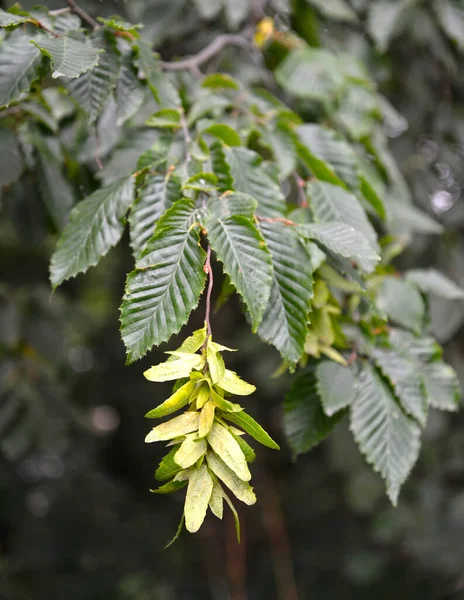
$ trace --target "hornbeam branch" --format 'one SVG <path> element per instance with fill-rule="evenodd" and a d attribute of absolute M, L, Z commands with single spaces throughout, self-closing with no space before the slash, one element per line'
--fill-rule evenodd
<path fill-rule="evenodd" d="M 67 0 L 67 3 L 71 11 L 78 16 L 95 30 L 96 29 L 100 28 L 100 24 L 95 20 L 74 1 L 76 0 Z"/>

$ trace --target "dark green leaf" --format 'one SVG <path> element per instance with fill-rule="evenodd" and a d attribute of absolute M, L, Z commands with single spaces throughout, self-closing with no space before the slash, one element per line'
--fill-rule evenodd
<path fill-rule="evenodd" d="M 317 364 L 316 369 L 317 389 L 325 414 L 330 417 L 342 409 L 351 405 L 356 395 L 357 382 L 350 367 L 346 367 L 331 361 L 324 361 Z"/>
<path fill-rule="evenodd" d="M 52 75 L 54 78 L 63 77 L 75 78 L 97 65 L 101 50 L 95 48 L 91 45 L 66 36 L 52 38 L 44 35 L 40 35 L 30 41 L 51 60 L 53 71 Z"/>
<path fill-rule="evenodd" d="M 12 33 L 4 43 L 0 46 L 0 106 L 7 106 L 18 99 L 23 92 L 28 92 L 34 80 L 38 78 L 38 70 L 42 62 L 42 56 L 39 50 L 30 43 L 31 36 L 19 30 Z"/>
<path fill-rule="evenodd" d="M 382 310 L 395 322 L 419 334 L 424 324 L 425 308 L 424 302 L 418 289 L 413 283 L 396 278 L 392 276 L 387 276 L 384 280 L 380 288 L 377 299 L 377 305 Z"/>

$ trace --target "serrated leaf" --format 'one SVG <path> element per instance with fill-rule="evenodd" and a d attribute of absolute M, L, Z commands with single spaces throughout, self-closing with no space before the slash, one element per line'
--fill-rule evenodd
<path fill-rule="evenodd" d="M 54 38 L 40 35 L 30 41 L 51 60 L 53 72 L 52 78 L 64 77 L 75 78 L 97 65 L 101 51 L 88 44 L 67 36 L 56 37 Z"/>
<path fill-rule="evenodd" d="M 279 351 L 284 359 L 294 365 L 301 357 L 303 353 L 309 316 L 313 285 L 312 268 L 310 257 L 300 242 L 294 229 L 287 226 L 282 223 L 271 223 L 261 222 L 260 228 L 272 257 L 273 269 L 273 279 L 269 302 L 258 330 L 259 336 L 265 341 L 274 345 Z"/>
<path fill-rule="evenodd" d="M 210 392 L 212 401 L 215 403 L 218 408 L 226 412 L 239 412 L 244 409 L 239 405 L 231 402 L 225 399 L 212 388 Z"/>
<path fill-rule="evenodd" d="M 238 443 L 227 429 L 223 426 L 215 422 L 207 436 L 208 444 L 212 447 L 215 452 L 232 471 L 243 481 L 249 481 L 251 478 L 251 474 L 248 468 L 244 454 Z"/>
<path fill-rule="evenodd" d="M 159 382 L 170 381 L 189 376 L 192 370 L 201 368 L 204 363 L 203 357 L 197 354 L 192 354 L 182 353 L 182 357 L 177 359 L 178 360 L 167 361 L 154 366 L 144 372 L 144 376 L 150 381 Z"/>
<path fill-rule="evenodd" d="M 454 370 L 447 364 L 440 362 L 426 364 L 422 372 L 427 396 L 430 406 L 440 410 L 449 411 L 457 411 L 461 393 L 458 379 Z"/>
<path fill-rule="evenodd" d="M 71 94 L 77 101 L 80 106 L 89 116 L 89 123 L 93 124 L 100 115 L 107 100 L 112 91 L 115 86 L 118 76 L 120 67 L 119 58 L 115 47 L 106 42 L 104 38 L 100 37 L 93 40 L 93 44 L 96 50 L 100 49 L 105 51 L 99 56 L 98 65 L 70 81 L 67 86 Z"/>
<path fill-rule="evenodd" d="M 257 200 L 258 204 L 257 213 L 259 216 L 272 218 L 282 216 L 285 211 L 285 200 L 278 184 L 268 173 L 263 166 L 261 157 L 253 151 L 246 148 L 238 147 L 226 148 L 225 154 L 233 180 L 233 188 L 237 191 L 248 194 Z"/>
<path fill-rule="evenodd" d="M 420 427 L 410 418 L 405 415 L 395 400 L 384 382 L 370 365 L 365 365 L 360 376 L 357 396 L 351 408 L 351 430 L 360 449 L 366 459 L 373 467 L 386 481 L 387 493 L 393 505 L 396 505 L 400 489 L 411 471 L 418 457 L 420 446 Z"/>
<path fill-rule="evenodd" d="M 414 284 L 391 276 L 384 278 L 377 297 L 377 305 L 383 311 L 395 322 L 419 334 L 424 325 L 425 305 L 420 293 Z"/>
<path fill-rule="evenodd" d="M 233 179 L 231 173 L 231 169 L 226 159 L 225 150 L 224 146 L 219 142 L 215 142 L 210 149 L 211 161 L 212 167 L 218 181 L 218 191 L 225 192 L 233 189 L 234 185 Z"/>
<path fill-rule="evenodd" d="M 263 316 L 270 295 L 272 280 L 272 271 L 271 256 L 261 235 L 253 223 L 248 219 L 240 215 L 236 215 L 222 219 L 211 219 L 207 225 L 209 241 L 218 258 L 223 264 L 224 271 L 228 274 L 233 284 L 246 303 L 251 318 L 253 330 L 256 331 Z"/>
<path fill-rule="evenodd" d="M 118 80 L 117 80 L 115 92 L 115 98 L 117 106 L 117 126 L 121 126 L 129 119 L 134 116 L 141 107 L 143 103 L 145 94 L 145 89 L 133 70 L 131 56 L 124 56 L 123 58 Z"/>
<path fill-rule="evenodd" d="M 214 421 L 215 411 L 216 406 L 214 402 L 210 401 L 206 401 L 202 407 L 200 414 L 198 436 L 200 438 L 204 438 L 210 431 L 212 427 Z"/>
<path fill-rule="evenodd" d="M 203 439 L 198 439 L 199 435 L 195 433 L 196 434 L 187 435 L 174 457 L 175 462 L 185 470 L 193 465 L 206 453 L 207 447 L 206 441 Z"/>
<path fill-rule="evenodd" d="M 230 192 L 227 192 L 217 198 L 213 198 L 210 202 L 208 208 L 213 216 L 219 218 L 229 217 L 237 214 L 252 219 L 256 210 L 258 204 L 256 200 L 247 194 Z"/>
<path fill-rule="evenodd" d="M 311 209 L 316 221 L 327 223 L 335 221 L 344 223 L 352 227 L 364 235 L 368 240 L 374 250 L 378 251 L 377 235 L 373 227 L 369 221 L 364 210 L 355 195 L 340 187 L 327 182 L 317 181 L 307 185 L 307 192 Z"/>
<path fill-rule="evenodd" d="M 150 443 L 158 441 L 166 441 L 180 437 L 196 431 L 198 430 L 199 420 L 199 413 L 195 412 L 186 412 L 152 429 L 145 438 L 145 443 Z"/>
<path fill-rule="evenodd" d="M 18 180 L 22 173 L 25 166 L 17 136 L 13 132 L 6 128 L 2 127 L 0 130 L 0 188 L 11 184 Z"/>
<path fill-rule="evenodd" d="M 304 237 L 318 241 L 326 248 L 332 252 L 346 258 L 352 259 L 365 271 L 369 273 L 374 269 L 375 265 L 380 259 L 379 255 L 375 252 L 367 239 L 360 233 L 351 227 L 342 223 L 333 222 L 328 224 L 311 224 L 299 226 L 299 230 Z"/>
<path fill-rule="evenodd" d="M 134 255 L 137 258 L 144 249 L 147 242 L 154 233 L 156 224 L 159 219 L 175 202 L 181 198 L 181 182 L 179 177 L 175 171 L 169 170 L 165 173 L 151 173 L 146 176 L 144 183 L 131 209 L 129 217 L 131 245 L 133 249 Z"/>
<path fill-rule="evenodd" d="M 191 533 L 197 532 L 204 520 L 213 489 L 213 480 L 206 466 L 204 464 L 199 468 L 194 470 L 189 479 L 184 509 L 186 529 Z"/>
<path fill-rule="evenodd" d="M 303 145 L 310 155 L 308 161 L 317 178 L 337 184 L 339 180 L 346 183 L 350 187 L 354 189 L 359 188 L 359 169 L 356 154 L 350 145 L 329 128 L 314 124 L 306 124 L 298 126 L 296 130 Z M 310 158 L 311 156 L 322 162 L 322 165 L 311 164 Z M 325 164 L 325 169 L 321 168 Z"/>
<path fill-rule="evenodd" d="M 290 127 L 283 123 L 278 123 L 274 129 L 263 129 L 262 134 L 264 143 L 269 146 L 279 167 L 280 177 L 282 180 L 288 177 L 292 172 L 296 170 L 298 156 L 297 149 L 297 136 Z"/>
<path fill-rule="evenodd" d="M 175 455 L 180 446 L 181 445 L 175 445 L 165 457 L 161 461 L 155 473 L 156 480 L 161 482 L 169 480 L 177 475 L 181 471 L 181 467 L 175 463 L 174 458 Z"/>
<path fill-rule="evenodd" d="M 163 73 L 156 58 L 149 41 L 141 38 L 137 42 L 140 68 L 143 73 L 154 96 L 161 108 L 170 108 L 182 106 L 178 92 L 165 73 Z"/>
<path fill-rule="evenodd" d="M 300 48 L 289 53 L 275 71 L 276 80 L 285 90 L 296 97 L 321 101 L 327 101 L 339 93 L 346 83 L 343 73 L 339 67 L 336 55 L 327 50 L 311 48 Z"/>
<path fill-rule="evenodd" d="M 213 489 L 209 503 L 209 507 L 212 512 L 217 518 L 222 519 L 223 517 L 223 500 L 224 498 L 222 488 L 218 481 L 214 481 Z"/>
<path fill-rule="evenodd" d="M 349 367 L 345 367 L 333 362 L 324 361 L 317 364 L 316 369 L 317 391 L 321 401 L 323 410 L 329 418 L 339 411 L 351 405 L 356 395 L 356 391 L 357 383 L 352 371 Z"/>
<path fill-rule="evenodd" d="M 229 421 L 242 428 L 243 430 L 260 443 L 272 449 L 280 450 L 279 446 L 259 424 L 251 416 L 244 412 L 239 412 L 235 413 L 227 413 L 222 416 Z"/>
<path fill-rule="evenodd" d="M 334 427 L 345 414 L 341 411 L 329 418 L 323 411 L 318 393 L 318 383 L 315 369 L 311 367 L 299 375 L 294 381 L 290 390 L 284 399 L 284 430 L 294 456 L 308 451 L 327 437 Z"/>
<path fill-rule="evenodd" d="M 0 48 L 0 107 L 7 106 L 13 102 L 18 100 L 21 94 L 29 91 L 32 84 L 38 76 L 38 70 L 42 62 L 42 56 L 39 50 L 30 43 L 31 36 L 22 31 L 18 30 L 12 33 L 3 43 Z"/>
<path fill-rule="evenodd" d="M 166 416 L 175 412 L 184 406 L 188 404 L 191 395 L 196 385 L 195 381 L 189 381 L 181 387 L 169 398 L 156 408 L 148 412 L 145 416 L 147 418 L 158 418 Z"/>
<path fill-rule="evenodd" d="M 252 505 L 256 503 L 256 497 L 251 486 L 245 481 L 239 478 L 234 471 L 229 468 L 214 452 L 208 452 L 206 458 L 208 465 L 211 470 L 231 491 L 238 499 L 248 505 Z"/>
<path fill-rule="evenodd" d="M 167 340 L 185 324 L 191 312 L 197 305 L 204 286 L 206 275 L 203 269 L 206 254 L 199 244 L 198 227 L 184 222 L 187 214 L 193 215 L 195 210 L 193 201 L 185 199 L 177 202 L 165 216 L 163 224 L 158 223 L 157 232 L 149 241 L 137 264 L 138 268 L 128 276 L 125 295 L 121 309 L 121 332 L 127 351 L 129 362 L 141 357 L 153 346 Z"/>
<path fill-rule="evenodd" d="M 65 228 L 59 240 L 50 264 L 51 281 L 54 288 L 67 279 L 85 271 L 90 267 L 96 265 L 100 259 L 120 240 L 124 229 L 124 216 L 133 200 L 135 183 L 133 177 L 118 180 L 109 186 L 99 189 L 86 199 L 78 203 L 71 213 L 69 223 Z"/>
<path fill-rule="evenodd" d="M 405 272 L 405 278 L 414 283 L 425 293 L 429 293 L 449 300 L 460 300 L 464 299 L 464 290 L 461 288 L 453 281 L 440 272 L 435 269 L 412 269 Z"/>
<path fill-rule="evenodd" d="M 5 27 L 14 26 L 31 21 L 31 17 L 27 16 L 23 16 L 10 13 L 0 8 L 0 27 Z"/>
<path fill-rule="evenodd" d="M 243 380 L 234 372 L 227 369 L 226 368 L 224 378 L 218 383 L 218 387 L 234 395 L 250 395 L 256 390 L 255 386 L 248 383 Z"/>
<path fill-rule="evenodd" d="M 430 337 L 417 337 L 408 331 L 391 327 L 389 331 L 389 342 L 394 349 L 402 353 L 409 355 L 418 360 L 425 362 L 442 357 L 442 349 L 434 338 Z"/>
<path fill-rule="evenodd" d="M 400 402 L 402 407 L 406 413 L 416 419 L 422 427 L 425 427 L 428 413 L 428 405 L 425 391 L 423 385 L 420 371 L 417 364 L 410 360 L 405 356 L 399 354 L 392 350 L 373 348 L 372 354 L 379 369 L 392 386 L 396 396 Z"/>

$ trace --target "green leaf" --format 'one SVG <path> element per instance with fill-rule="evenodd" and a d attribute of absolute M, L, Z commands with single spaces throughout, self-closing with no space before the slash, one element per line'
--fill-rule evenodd
<path fill-rule="evenodd" d="M 133 24 L 129 22 L 123 20 L 118 17 L 114 16 L 108 19 L 101 17 L 97 17 L 97 21 L 103 24 L 108 29 L 122 32 L 126 32 L 131 33 L 134 37 L 138 38 L 139 34 L 138 30 L 144 27 L 141 23 L 137 24 Z"/>
<path fill-rule="evenodd" d="M 14 26 L 31 21 L 31 16 L 23 16 L 10 13 L 0 8 L 0 27 L 5 27 Z"/>
<path fill-rule="evenodd" d="M 38 70 L 42 62 L 42 56 L 39 50 L 30 43 L 31 36 L 17 29 L 0 46 L 0 107 L 7 106 L 13 102 L 18 100 L 21 94 L 30 90 L 32 84 L 39 76 Z"/>
<path fill-rule="evenodd" d="M 307 192 L 311 209 L 316 221 L 327 223 L 335 221 L 341 222 L 352 227 L 364 235 L 370 243 L 373 249 L 378 252 L 377 235 L 373 227 L 369 221 L 364 210 L 355 195 L 338 186 L 333 185 L 327 182 L 316 181 L 307 185 Z"/>
<path fill-rule="evenodd" d="M 323 410 L 329 418 L 339 411 L 351 405 L 355 397 L 357 384 L 351 368 L 343 366 L 331 361 L 324 361 L 317 364 L 315 373 L 317 382 L 317 391 L 321 401 Z"/>
<path fill-rule="evenodd" d="M 183 190 L 187 189 L 202 192 L 209 194 L 215 193 L 217 189 L 217 177 L 212 173 L 199 172 L 201 173 L 197 173 L 188 179 L 182 186 Z"/>
<path fill-rule="evenodd" d="M 376 189 L 372 183 L 365 174 L 361 174 L 360 179 L 360 189 L 362 194 L 365 199 L 369 204 L 376 212 L 379 217 L 384 221 L 387 219 L 387 213 L 383 202 Z"/>
<path fill-rule="evenodd" d="M 216 406 L 214 402 L 210 401 L 206 401 L 203 405 L 201 409 L 199 423 L 198 438 L 204 438 L 209 433 L 212 427 L 214 421 L 215 411 Z"/>
<path fill-rule="evenodd" d="M 163 73 L 156 58 L 149 41 L 141 38 L 137 42 L 139 58 L 139 65 L 142 72 L 145 77 L 154 97 L 160 106 L 160 108 L 172 108 L 181 106 L 180 98 L 176 89 L 169 79 L 167 75 Z"/>
<path fill-rule="evenodd" d="M 220 123 L 215 123 L 202 130 L 202 134 L 206 133 L 222 141 L 228 146 L 241 146 L 242 143 L 239 135 L 233 128 L 226 124 Z"/>
<path fill-rule="evenodd" d="M 158 418 L 166 416 L 175 412 L 184 406 L 188 404 L 191 395 L 197 384 L 193 381 L 189 381 L 181 387 L 169 398 L 156 408 L 148 412 L 145 416 L 147 418 Z"/>
<path fill-rule="evenodd" d="M 270 218 L 282 216 L 285 211 L 285 200 L 279 185 L 267 172 L 263 166 L 261 157 L 253 151 L 242 147 L 235 147 L 233 148 L 226 148 L 225 152 L 227 161 L 230 167 L 230 172 L 233 179 L 233 188 L 237 191 L 248 194 L 257 200 L 258 204 L 257 215 Z"/>
<path fill-rule="evenodd" d="M 325 439 L 344 415 L 344 412 L 340 412 L 329 418 L 323 411 L 318 393 L 318 382 L 315 369 L 311 367 L 302 372 L 294 381 L 290 390 L 284 400 L 284 428 L 287 439 L 295 457 L 299 454 L 305 453 Z"/>
<path fill-rule="evenodd" d="M 208 465 L 211 470 L 231 491 L 238 499 L 248 505 L 252 505 L 256 503 L 256 497 L 251 486 L 245 481 L 239 478 L 234 471 L 227 466 L 222 459 L 217 456 L 214 452 L 208 452 L 206 458 Z"/>
<path fill-rule="evenodd" d="M 248 0 L 222 0 L 224 6 L 226 18 L 228 24 L 231 29 L 236 29 L 246 18 L 249 14 L 251 8 L 250 4 Z"/>
<path fill-rule="evenodd" d="M 170 541 L 165 545 L 164 549 L 168 548 L 177 540 L 181 533 L 185 522 L 185 516 L 182 512 L 182 516 L 175 534 L 171 541 Z"/>
<path fill-rule="evenodd" d="M 145 438 L 145 443 L 150 443 L 158 441 L 166 441 L 180 437 L 196 431 L 198 430 L 199 420 L 199 412 L 187 412 L 174 418 L 173 418 L 167 422 L 161 424 L 151 430 Z"/>
<path fill-rule="evenodd" d="M 246 194 L 240 193 L 227 192 L 217 198 L 213 198 L 208 205 L 212 215 L 218 218 L 229 217 L 235 215 L 241 215 L 249 219 L 253 219 L 258 203 L 254 198 Z"/>
<path fill-rule="evenodd" d="M 416 363 L 410 360 L 405 356 L 394 351 L 385 349 L 373 348 L 371 351 L 377 365 L 384 376 L 390 383 L 402 407 L 406 413 L 416 419 L 421 426 L 425 427 L 427 419 L 428 409 L 428 405 L 426 395 L 422 381 L 420 369 Z"/>
<path fill-rule="evenodd" d="M 188 482 L 186 481 L 169 481 L 169 482 L 159 487 L 160 488 L 149 490 L 153 493 L 163 495 L 173 493 L 186 486 Z"/>
<path fill-rule="evenodd" d="M 160 217 L 178 200 L 181 198 L 181 183 L 180 178 L 174 170 L 168 169 L 166 173 L 151 173 L 146 176 L 144 183 L 131 209 L 129 218 L 131 246 L 136 259 L 144 249 L 148 240 L 155 233 L 155 226 Z"/>
<path fill-rule="evenodd" d="M 225 374 L 225 366 L 224 361 L 222 357 L 219 352 L 212 348 L 209 342 L 206 349 L 207 362 L 209 371 L 212 383 L 215 384 L 222 380 Z"/>
<path fill-rule="evenodd" d="M 211 388 L 210 392 L 212 400 L 218 408 L 226 412 L 239 412 L 244 409 L 239 405 L 231 402 L 225 399 L 213 389 Z M 240 383 L 245 383 L 244 381 Z M 245 384 L 248 385 L 250 384 Z"/>
<path fill-rule="evenodd" d="M 252 463 L 256 458 L 256 454 L 252 447 L 241 437 L 232 431 L 230 432 L 239 445 L 246 459 L 247 463 Z"/>
<path fill-rule="evenodd" d="M 340 180 L 344 182 L 350 187 L 354 189 L 359 188 L 359 172 L 358 161 L 355 153 L 351 146 L 331 129 L 315 124 L 305 124 L 297 127 L 297 132 L 303 146 L 310 155 L 305 158 L 317 178 L 337 184 Z M 311 157 L 315 158 L 320 162 L 316 163 L 311 161 Z"/>
<path fill-rule="evenodd" d="M 443 226 L 432 218 L 427 214 L 412 204 L 395 200 L 393 197 L 389 197 L 387 209 L 389 217 L 390 225 L 402 231 L 406 230 L 407 232 L 416 233 L 439 235 L 443 234 L 444 230 Z"/>
<path fill-rule="evenodd" d="M 300 48 L 289 53 L 275 71 L 276 81 L 288 92 L 295 97 L 320 101 L 328 101 L 339 93 L 345 85 L 345 78 L 338 64 L 336 55 L 327 50 L 311 48 Z"/>
<path fill-rule="evenodd" d="M 223 264 L 224 271 L 228 274 L 234 286 L 244 299 L 251 317 L 253 332 L 257 329 L 261 321 L 269 299 L 272 281 L 272 270 L 271 257 L 264 241 L 259 231 L 250 220 L 240 215 L 236 215 L 223 219 L 210 219 L 207 225 L 209 241 L 218 258 Z"/>
<path fill-rule="evenodd" d="M 274 129 L 263 129 L 261 133 L 263 137 L 263 142 L 271 149 L 275 159 L 279 168 L 280 176 L 282 180 L 291 175 L 296 169 L 298 156 L 297 149 L 298 138 L 292 129 L 284 123 L 277 123 Z"/>
<path fill-rule="evenodd" d="M 52 78 L 64 77 L 75 78 L 97 65 L 101 51 L 91 45 L 66 36 L 52 38 L 44 35 L 40 35 L 30 41 L 44 54 L 51 60 L 53 72 Z"/>
<path fill-rule="evenodd" d="M 185 470 L 193 465 L 206 453 L 207 447 L 206 441 L 203 439 L 198 439 L 200 434 L 194 433 L 196 434 L 187 435 L 174 457 L 175 462 Z"/>
<path fill-rule="evenodd" d="M 200 468 L 194 470 L 189 479 L 184 509 L 186 529 L 191 533 L 197 532 L 201 526 L 205 518 L 209 502 L 212 494 L 213 486 L 213 480 L 207 467 L 203 464 Z"/>
<path fill-rule="evenodd" d="M 216 88 L 233 89 L 237 90 L 240 89 L 240 85 L 234 78 L 229 75 L 225 73 L 214 73 L 207 76 L 202 80 L 201 86 L 207 88 Z M 205 0 L 200 0 L 198 1 L 202 2 Z M 211 0 L 214 2 L 217 0 Z"/>
<path fill-rule="evenodd" d="M 235 524 L 237 540 L 239 544 L 240 542 L 240 523 L 238 514 L 233 504 L 227 495 L 223 492 L 223 496 L 227 503 L 233 515 Z"/>
<path fill-rule="evenodd" d="M 464 290 L 455 283 L 440 272 L 435 269 L 412 269 L 405 272 L 405 278 L 418 286 L 422 292 L 434 295 L 450 300 L 460 300 L 464 299 Z"/>
<path fill-rule="evenodd" d="M 309 0 L 310 3 L 320 11 L 322 15 L 330 19 L 346 22 L 355 22 L 358 20 L 355 12 L 345 0 Z"/>
<path fill-rule="evenodd" d="M 194 331 L 191 336 L 187 337 L 181 345 L 177 350 L 179 352 L 190 353 L 194 353 L 198 351 L 202 346 L 206 340 L 207 336 L 206 326 L 201 329 Z M 168 361 L 175 360 L 172 356 Z"/>
<path fill-rule="evenodd" d="M 249 481 L 251 478 L 251 474 L 248 468 L 245 457 L 241 448 L 230 432 L 223 426 L 215 422 L 207 436 L 208 444 L 212 447 L 215 452 L 234 473 L 243 481 Z"/>
<path fill-rule="evenodd" d="M 157 128 L 178 129 L 181 127 L 181 121 L 180 114 L 179 110 L 174 109 L 170 108 L 166 108 L 157 112 L 147 119 L 145 123 L 148 126 Z"/>
<path fill-rule="evenodd" d="M 121 126 L 129 119 L 135 115 L 141 107 L 143 103 L 145 95 L 145 88 L 137 77 L 133 70 L 131 57 L 126 55 L 122 59 L 122 63 L 118 79 L 116 85 L 115 94 L 115 98 L 117 106 L 117 126 Z"/>
<path fill-rule="evenodd" d="M 303 354 L 311 302 L 313 283 L 311 262 L 294 229 L 281 223 L 271 223 L 261 222 L 260 228 L 272 257 L 273 269 L 273 278 L 270 298 L 258 331 L 259 336 L 265 341 L 274 345 L 289 364 L 296 364 Z"/>
<path fill-rule="evenodd" d="M 156 471 L 155 476 L 156 480 L 161 482 L 169 480 L 177 475 L 181 471 L 181 467 L 174 462 L 174 457 L 178 450 L 180 446 L 175 444 L 170 451 L 161 461 Z"/>
<path fill-rule="evenodd" d="M 401 30 L 406 21 L 405 17 L 405 13 L 414 0 L 373 0 L 370 4 L 367 19 L 367 31 L 374 40 L 379 51 L 384 52 L 388 49 L 390 42 Z"/>
<path fill-rule="evenodd" d="M 98 64 L 93 68 L 73 79 L 68 83 L 68 88 L 71 94 L 77 101 L 82 109 L 88 113 L 90 125 L 94 123 L 100 115 L 109 96 L 115 87 L 119 72 L 119 58 L 115 46 L 108 44 L 104 38 L 100 37 L 92 40 L 96 50 L 100 49 L 105 51 L 99 57 Z"/>
<path fill-rule="evenodd" d="M 198 226 L 188 224 L 188 217 L 194 214 L 195 206 L 192 200 L 184 199 L 175 203 L 171 209 L 165 214 L 163 222 L 159 221 L 156 233 L 149 241 L 137 264 L 138 268 L 128 276 L 125 295 L 121 309 L 121 333 L 126 346 L 129 363 L 141 357 L 153 346 L 166 341 L 186 323 L 191 312 L 197 305 L 204 286 L 206 276 L 203 267 L 206 255 L 199 243 Z"/>
<path fill-rule="evenodd" d="M 424 325 L 425 305 L 420 293 L 415 284 L 390 276 L 384 278 L 377 297 L 377 305 L 382 310 L 395 322 L 417 333 L 421 331 Z"/>
<path fill-rule="evenodd" d="M 197 354 L 193 354 L 180 352 L 181 357 L 176 360 L 167 361 L 151 367 L 144 372 L 144 376 L 150 381 L 159 382 L 170 381 L 189 376 L 191 371 L 195 369 L 201 369 L 204 363 L 203 357 Z M 176 353 L 177 357 L 180 353 Z"/>
<path fill-rule="evenodd" d="M 454 41 L 460 50 L 464 50 L 464 8 L 462 4 L 459 0 L 438 0 L 434 5 L 440 23 L 443 29 L 449 38 Z"/>
<path fill-rule="evenodd" d="M 218 181 L 218 190 L 222 192 L 230 191 L 234 188 L 234 184 L 231 172 L 231 169 L 226 159 L 225 149 L 221 142 L 216 142 L 210 147 L 211 164 Z"/>
<path fill-rule="evenodd" d="M 0 188 L 11 184 L 18 180 L 24 169 L 24 163 L 20 147 L 17 136 L 11 131 L 4 127 L 0 127 Z"/>
<path fill-rule="evenodd" d="M 436 360 L 442 356 L 442 350 L 436 340 L 431 337 L 417 337 L 408 331 L 391 327 L 389 331 L 389 341 L 392 347 L 396 350 L 412 357 L 420 361 L 427 362 L 431 360 Z"/>
<path fill-rule="evenodd" d="M 280 450 L 279 446 L 259 424 L 249 415 L 244 412 L 240 412 L 236 413 L 226 413 L 222 416 L 227 420 L 242 428 L 245 431 L 252 437 L 260 443 L 272 449 Z"/>
<path fill-rule="evenodd" d="M 124 229 L 124 216 L 133 200 L 134 190 L 134 179 L 130 177 L 118 180 L 106 188 L 99 189 L 86 199 L 78 203 L 71 213 L 69 223 L 65 228 L 60 238 L 55 252 L 52 257 L 50 269 L 52 286 L 55 288 L 67 279 L 87 270 L 91 266 L 95 266 L 103 255 L 120 240 Z"/>
<path fill-rule="evenodd" d="M 328 224 L 311 224 L 299 226 L 299 230 L 303 237 L 315 240 L 334 253 L 346 258 L 352 259 L 358 264 L 361 269 L 369 273 L 374 269 L 375 265 L 380 259 L 379 255 L 375 252 L 367 239 L 360 233 L 351 227 L 342 223 L 333 222 Z"/>
<path fill-rule="evenodd" d="M 218 383 L 218 387 L 234 395 L 249 395 L 253 393 L 256 389 L 256 387 L 244 381 L 234 372 L 227 369 L 226 368 L 224 378 Z"/>
<path fill-rule="evenodd" d="M 450 366 L 440 362 L 434 362 L 426 365 L 422 373 L 424 381 L 426 393 L 430 406 L 440 410 L 449 411 L 457 411 L 461 395 L 459 383 L 455 372 Z"/>
<path fill-rule="evenodd" d="M 214 18 L 221 12 L 223 5 L 222 0 L 192 0 L 200 17 L 205 20 L 210 20 Z"/>
<path fill-rule="evenodd" d="M 214 481 L 213 489 L 209 503 L 209 507 L 211 511 L 217 518 L 222 519 L 223 517 L 223 501 L 224 497 L 222 488 L 218 481 Z"/>
<path fill-rule="evenodd" d="M 396 505 L 400 489 L 408 476 L 418 457 L 420 446 L 420 427 L 411 419 L 404 414 L 392 395 L 387 386 L 371 366 L 366 364 L 361 372 L 357 396 L 351 408 L 351 430 L 360 449 L 366 459 L 373 467 L 386 481 L 387 493 L 393 505 Z"/>

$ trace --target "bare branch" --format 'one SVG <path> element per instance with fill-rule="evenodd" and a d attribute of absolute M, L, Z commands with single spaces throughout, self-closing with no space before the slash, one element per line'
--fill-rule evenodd
<path fill-rule="evenodd" d="M 65 7 L 65 8 L 53 10 L 49 11 L 48 14 L 49 16 L 56 17 L 61 16 L 61 15 L 70 13 L 71 11 L 70 7 Z"/>
<path fill-rule="evenodd" d="M 74 0 L 67 0 L 67 3 L 71 11 L 78 16 L 95 30 L 101 27 L 99 23 L 93 19 L 90 15 L 79 6 L 77 4 Z"/>
<path fill-rule="evenodd" d="M 226 34 L 217 36 L 211 43 L 198 53 L 182 60 L 175 62 L 167 62 L 161 61 L 161 67 L 166 70 L 174 71 L 185 70 L 195 70 L 201 65 L 207 62 L 223 50 L 226 46 L 237 46 L 249 50 L 251 43 L 249 39 L 249 31 L 246 31 L 241 34 Z"/>

